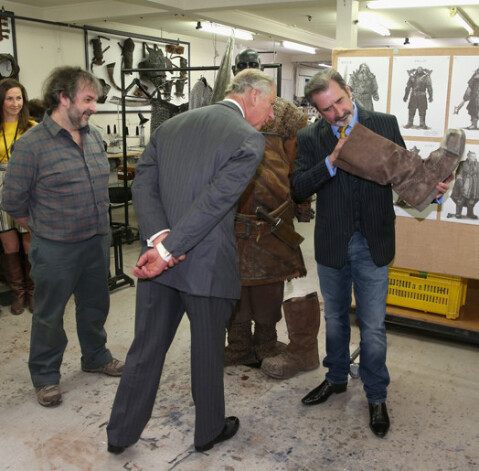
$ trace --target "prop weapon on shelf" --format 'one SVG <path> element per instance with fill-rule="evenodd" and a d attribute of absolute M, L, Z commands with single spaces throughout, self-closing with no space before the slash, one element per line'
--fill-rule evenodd
<path fill-rule="evenodd" d="M 126 98 L 125 100 L 125 104 L 126 106 L 137 107 L 141 107 L 149 105 L 149 100 L 145 99 L 139 99 L 141 98 L 134 99 L 130 98 Z M 109 103 L 112 103 L 117 105 L 121 105 L 121 98 L 116 96 L 114 96 L 109 99 Z"/>

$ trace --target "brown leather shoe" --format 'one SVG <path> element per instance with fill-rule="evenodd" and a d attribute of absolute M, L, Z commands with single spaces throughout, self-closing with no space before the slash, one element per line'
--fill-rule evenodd
<path fill-rule="evenodd" d="M 62 402 L 62 396 L 60 388 L 58 384 L 52 385 L 43 385 L 35 388 L 36 390 L 37 399 L 40 404 L 45 407 L 49 407 L 57 405 Z"/>
<path fill-rule="evenodd" d="M 107 374 L 105 375 L 117 377 L 122 375 L 123 368 L 125 363 L 117 359 L 113 358 L 111 361 L 100 367 L 91 369 L 89 368 L 81 367 L 84 372 Z"/>

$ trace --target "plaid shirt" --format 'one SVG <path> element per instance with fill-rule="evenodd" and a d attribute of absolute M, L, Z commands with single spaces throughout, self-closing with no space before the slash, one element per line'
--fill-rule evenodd
<path fill-rule="evenodd" d="M 109 165 L 100 134 L 97 130 L 87 126 L 81 129 L 83 149 L 74 142 L 70 133 L 58 125 L 47 113 L 42 122 L 31 129 L 17 140 L 6 172 L 2 197 L 2 208 L 15 218 L 28 217 L 28 224 L 34 234 L 45 239 L 68 242 L 76 242 L 88 239 L 98 234 L 106 234 L 109 230 L 108 210 L 109 206 L 108 185 Z"/>

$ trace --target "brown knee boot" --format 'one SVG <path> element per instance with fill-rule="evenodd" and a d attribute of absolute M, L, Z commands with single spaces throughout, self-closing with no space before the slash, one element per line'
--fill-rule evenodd
<path fill-rule="evenodd" d="M 264 373 L 269 376 L 278 379 L 287 379 L 293 377 L 297 372 L 312 370 L 319 367 L 318 339 L 317 340 L 320 323 L 320 308 L 317 293 L 315 292 L 302 297 L 297 297 L 286 300 L 283 304 L 283 309 L 288 331 L 288 335 L 290 342 L 283 353 L 274 357 L 266 358 L 263 360 L 261 368 Z"/>
<path fill-rule="evenodd" d="M 15 253 L 3 254 L 3 262 L 6 278 L 12 292 L 12 303 L 10 309 L 12 314 L 18 315 L 24 312 L 25 292 L 23 270 L 19 252 Z"/>
<path fill-rule="evenodd" d="M 259 367 L 259 363 L 253 351 L 253 339 L 251 327 L 251 321 L 246 321 L 248 322 L 232 323 L 227 330 L 227 334 L 228 344 L 225 349 L 225 366 L 240 365 L 254 366 Z"/>
<path fill-rule="evenodd" d="M 428 158 L 423 161 L 419 155 L 405 149 L 391 141 L 375 133 L 359 123 L 356 123 L 344 144 L 337 159 L 333 164 L 337 167 L 359 177 L 384 185 L 391 184 L 398 195 L 406 202 L 420 211 L 424 210 L 434 199 L 437 193 L 436 187 L 437 183 L 443 181 L 454 172 L 464 152 L 465 136 L 463 129 L 449 129 L 441 142 L 440 148 L 432 152 Z"/>
<path fill-rule="evenodd" d="M 266 358 L 278 355 L 286 349 L 286 344 L 277 340 L 276 323 L 266 325 L 255 322 L 255 327 L 254 331 L 253 344 L 254 351 L 257 359 L 261 361 Z"/>
<path fill-rule="evenodd" d="M 24 254 L 23 259 L 24 281 L 24 289 L 26 298 L 28 302 L 29 310 L 32 314 L 34 310 L 34 303 L 33 299 L 34 285 L 33 281 L 30 276 L 31 266 L 28 258 L 28 254 Z"/>

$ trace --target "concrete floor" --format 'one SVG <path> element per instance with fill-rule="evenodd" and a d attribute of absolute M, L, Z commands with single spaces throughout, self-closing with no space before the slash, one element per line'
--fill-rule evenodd
<path fill-rule="evenodd" d="M 347 393 L 332 397 L 327 403 L 312 407 L 304 407 L 299 400 L 324 379 L 324 367 L 284 381 L 269 379 L 259 371 L 245 367 L 225 368 L 225 382 L 227 415 L 237 415 L 242 422 L 237 436 L 205 453 L 195 453 L 193 445 L 194 410 L 190 391 L 189 360 L 189 325 L 185 315 L 168 356 L 153 415 L 139 442 L 117 457 L 106 452 L 106 426 L 119 379 L 81 372 L 80 367 L 80 352 L 75 330 L 74 307 L 70 301 L 65 316 L 65 327 L 69 340 L 62 367 L 63 404 L 53 409 L 43 408 L 36 402 L 27 367 L 31 313 L 12 316 L 4 305 L 0 317 L 1 358 L 0 365 L 0 469 L 19 471 L 175 470 L 180 471 L 216 470 L 231 471 L 281 470 L 288 471 L 389 470 L 479 470 L 479 364 L 477 347 L 429 337 L 388 326 L 388 362 L 391 378 L 388 401 L 391 423 L 390 433 L 381 441 L 369 429 L 367 404 L 360 379 L 351 379 Z M 135 288 L 125 287 L 112 291 L 110 315 L 107 322 L 108 344 L 115 356 L 124 360 L 133 335 Z M 312 224 L 299 224 L 298 228 L 306 238 L 303 247 L 309 277 L 287 283 L 285 298 L 303 295 L 318 288 L 312 249 Z M 124 246 L 125 271 L 129 272 L 138 257 L 138 242 Z M 324 325 L 318 339 L 321 359 L 324 357 Z M 279 338 L 287 342 L 286 325 L 282 320 L 279 326 Z M 351 352 L 358 344 L 358 328 L 353 325 Z"/>

